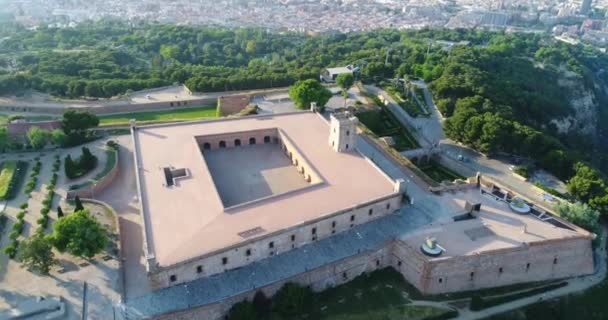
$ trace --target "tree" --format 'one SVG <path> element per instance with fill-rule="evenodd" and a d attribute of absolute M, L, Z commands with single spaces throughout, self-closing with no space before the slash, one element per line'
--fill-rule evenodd
<path fill-rule="evenodd" d="M 71 155 L 68 154 L 65 158 L 64 161 L 64 169 L 65 173 L 68 178 L 74 178 L 76 175 L 76 165 L 72 158 L 71 159 Z"/>
<path fill-rule="evenodd" d="M 58 206 L 57 209 L 57 214 L 59 219 L 65 216 L 64 215 L 62 208 L 61 207 L 61 206 Z"/>
<path fill-rule="evenodd" d="M 60 129 L 56 129 L 51 131 L 50 135 L 50 139 L 52 143 L 58 146 L 63 146 L 65 145 L 67 141 L 67 137 L 65 133 Z"/>
<path fill-rule="evenodd" d="M 274 301 L 274 309 L 283 316 L 288 317 L 299 315 L 304 313 L 309 310 L 312 300 L 313 295 L 310 288 L 301 286 L 295 283 L 286 283 L 276 294 L 273 299 Z"/>
<path fill-rule="evenodd" d="M 58 262 L 55 258 L 51 243 L 46 239 L 44 235 L 40 233 L 36 233 L 27 240 L 22 243 L 20 247 L 19 258 L 22 264 L 22 266 L 36 270 L 43 274 L 48 274 L 52 266 L 57 264 Z"/>
<path fill-rule="evenodd" d="M 246 300 L 240 302 L 233 305 L 229 311 L 228 320 L 254 320 L 258 319 L 254 305 L 250 302 Z"/>
<path fill-rule="evenodd" d="M 348 90 L 353 86 L 354 82 L 354 77 L 352 73 L 342 73 L 337 76 L 336 80 L 336 84 L 342 89 L 342 93 L 344 97 L 344 107 L 346 107 L 346 103 L 348 95 Z"/>
<path fill-rule="evenodd" d="M 88 112 L 84 111 L 69 110 L 64 113 L 61 122 L 61 126 L 65 134 L 69 136 L 72 135 L 82 135 L 88 129 L 99 125 L 99 120 L 97 116 Z"/>
<path fill-rule="evenodd" d="M 575 174 L 569 181 L 567 185 L 568 192 L 583 202 L 588 202 L 593 198 L 606 194 L 607 185 L 597 171 L 583 163 L 580 162 L 575 165 Z"/>
<path fill-rule="evenodd" d="M 96 81 L 91 81 L 86 84 L 86 85 L 84 89 L 84 92 L 86 96 L 91 97 L 103 97 L 103 91 L 101 85 Z"/>
<path fill-rule="evenodd" d="M 41 129 L 40 127 L 34 126 L 27 131 L 27 138 L 30 144 L 34 149 L 39 150 L 43 148 L 48 142 L 50 138 L 50 134 L 48 130 Z"/>
<path fill-rule="evenodd" d="M 264 319 L 268 317 L 266 316 L 270 313 L 271 309 L 271 300 L 267 298 L 265 294 L 260 290 L 258 290 L 255 294 L 252 302 L 257 314 L 259 318 Z"/>
<path fill-rule="evenodd" d="M 328 102 L 332 95 L 331 91 L 326 88 L 320 83 L 312 78 L 307 80 L 299 81 L 289 88 L 289 96 L 294 102 L 299 109 L 306 109 L 310 108 L 310 103 L 315 102 L 318 107 L 322 107 Z"/>
<path fill-rule="evenodd" d="M 9 139 L 8 132 L 6 127 L 0 127 L 0 152 L 3 152 L 8 148 L 10 140 L 9 142 Z"/>
<path fill-rule="evenodd" d="M 80 196 L 76 196 L 74 200 L 75 203 L 75 207 L 74 211 L 79 211 L 84 210 L 84 208 L 80 198 L 78 197 Z"/>
<path fill-rule="evenodd" d="M 555 206 L 555 210 L 560 216 L 574 224 L 575 224 L 591 232 L 598 233 L 599 229 L 599 212 L 593 209 L 589 205 L 578 202 L 573 204 L 564 201 L 559 203 Z"/>
<path fill-rule="evenodd" d="M 79 210 L 57 221 L 53 225 L 53 232 L 50 237 L 53 246 L 61 252 L 67 252 L 78 257 L 82 257 L 91 258 L 103 250 L 108 242 L 108 236 L 106 231 L 100 223 L 90 214 L 88 210 Z"/>

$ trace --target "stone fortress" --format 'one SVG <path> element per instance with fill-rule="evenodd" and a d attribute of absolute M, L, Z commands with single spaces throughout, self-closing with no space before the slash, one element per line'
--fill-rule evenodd
<path fill-rule="evenodd" d="M 139 204 L 144 226 L 144 251 L 149 282 L 155 290 L 150 294 L 126 302 L 126 312 L 144 318 L 175 319 L 222 319 L 233 303 L 252 297 L 258 289 L 271 295 L 289 280 L 320 290 L 346 282 L 362 273 L 392 266 L 423 293 L 434 294 L 484 288 L 524 282 L 562 278 L 592 273 L 594 267 L 591 243 L 594 235 L 555 216 L 547 208 L 530 202 L 485 177 L 477 176 L 456 188 L 435 191 L 429 198 L 438 211 L 447 212 L 440 221 L 428 221 L 415 214 L 405 195 L 410 182 L 390 177 L 358 148 L 357 118 L 347 113 L 331 114 L 329 121 L 313 111 L 216 120 L 145 126 L 132 125 Z M 527 210 L 512 210 L 515 203 Z"/>

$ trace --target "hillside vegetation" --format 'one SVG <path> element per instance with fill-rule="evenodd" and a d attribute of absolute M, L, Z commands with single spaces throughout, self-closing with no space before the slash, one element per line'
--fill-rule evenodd
<path fill-rule="evenodd" d="M 459 30 L 421 30 L 415 31 L 385 30 L 372 32 L 310 36 L 292 33 L 269 33 L 264 30 L 242 28 L 233 30 L 218 28 L 153 24 L 129 25 L 115 21 L 84 24 L 74 28 L 30 31 L 12 27 L 0 28 L 0 38 L 4 38 L 0 52 L 0 95 L 21 94 L 30 88 L 63 98 L 110 97 L 136 90 L 183 82 L 193 91 L 219 91 L 288 86 L 298 80 L 317 78 L 322 68 L 350 64 L 361 66 L 360 81 L 375 82 L 396 77 L 422 78 L 429 83 L 437 105 L 446 118 L 445 129 L 449 137 L 489 154 L 504 152 L 533 158 L 540 166 L 566 180 L 584 173 L 583 182 L 570 188 L 574 196 L 590 202 L 596 209 L 608 209 L 608 185 L 602 172 L 608 172 L 606 132 L 604 123 L 608 119 L 606 90 L 608 62 L 606 55 L 591 47 L 567 45 L 542 35 L 496 33 Z M 464 41 L 469 43 L 446 48 L 435 40 Z"/>

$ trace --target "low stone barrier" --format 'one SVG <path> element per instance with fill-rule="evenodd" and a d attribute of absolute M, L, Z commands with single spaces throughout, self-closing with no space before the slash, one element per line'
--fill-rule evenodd
<path fill-rule="evenodd" d="M 116 158 L 115 163 L 112 169 L 104 176 L 98 180 L 94 182 L 88 184 L 80 188 L 74 190 L 70 190 L 67 192 L 66 199 L 70 200 L 75 198 L 77 196 L 81 198 L 94 198 L 94 195 L 99 193 L 105 189 L 109 185 L 114 181 L 119 172 L 119 153 L 116 149 Z"/>

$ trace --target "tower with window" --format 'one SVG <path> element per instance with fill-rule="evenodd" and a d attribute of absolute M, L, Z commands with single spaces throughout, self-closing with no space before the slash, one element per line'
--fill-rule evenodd
<path fill-rule="evenodd" d="M 358 119 L 353 115 L 348 112 L 344 112 L 342 113 L 336 113 L 331 115 L 330 120 L 330 127 L 329 144 L 336 152 L 349 152 L 356 148 L 356 140 Z"/>

